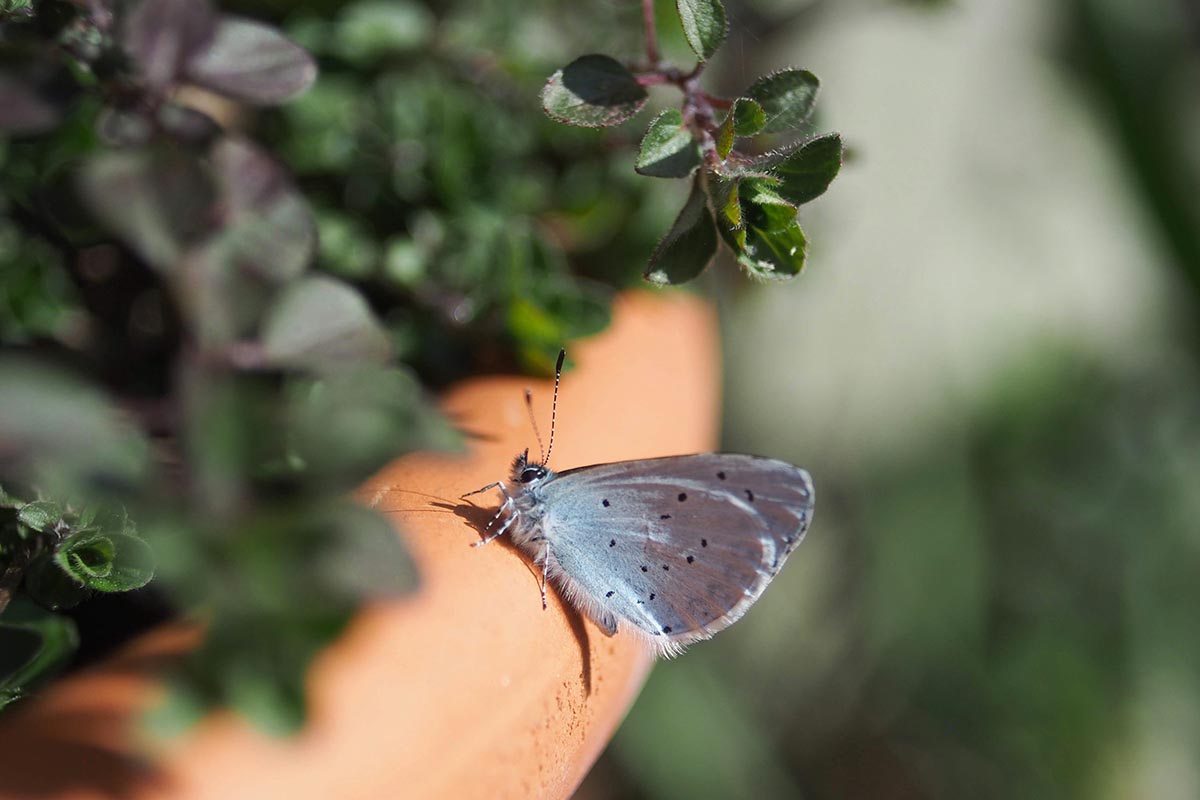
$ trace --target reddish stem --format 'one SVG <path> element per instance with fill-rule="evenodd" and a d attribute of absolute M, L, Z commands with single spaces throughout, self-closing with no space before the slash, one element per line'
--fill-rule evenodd
<path fill-rule="evenodd" d="M 642 0 L 642 12 L 646 41 L 646 51 L 648 62 L 652 68 L 657 67 L 660 62 L 660 56 L 657 39 L 653 0 Z"/>

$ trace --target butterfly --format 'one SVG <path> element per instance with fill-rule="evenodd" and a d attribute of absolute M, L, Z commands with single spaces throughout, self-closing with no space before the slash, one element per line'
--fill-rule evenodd
<path fill-rule="evenodd" d="M 813 515 L 814 491 L 809 473 L 784 461 L 748 455 L 708 453 L 605 463 L 556 472 L 546 467 L 553 446 L 558 390 L 565 352 L 560 352 L 556 366 L 549 449 L 532 462 L 527 449 L 513 460 L 509 480 L 494 482 L 462 497 L 498 489 L 504 499 L 476 547 L 509 533 L 511 540 L 541 568 L 542 608 L 546 606 L 546 580 L 556 585 L 564 598 L 611 636 L 623 625 L 660 655 L 677 656 L 690 643 L 706 639 L 738 620 L 759 597 L 807 532 Z M 531 394 L 525 393 L 532 419 Z"/>

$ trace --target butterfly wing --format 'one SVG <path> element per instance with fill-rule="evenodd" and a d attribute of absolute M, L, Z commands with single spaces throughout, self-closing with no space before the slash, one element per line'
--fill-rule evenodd
<path fill-rule="evenodd" d="M 541 527 L 553 550 L 550 573 L 571 600 L 608 631 L 615 631 L 618 619 L 626 621 L 663 653 L 674 654 L 691 642 L 707 638 L 736 621 L 759 596 L 807 531 L 813 511 L 813 491 L 808 472 L 781 461 L 744 455 L 701 454 L 588 466 L 560 473 L 542 487 L 544 514 Z"/>

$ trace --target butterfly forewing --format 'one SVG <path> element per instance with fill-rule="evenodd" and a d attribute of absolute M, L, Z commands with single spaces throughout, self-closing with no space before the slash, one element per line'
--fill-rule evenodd
<path fill-rule="evenodd" d="M 735 621 L 755 601 L 808 529 L 813 507 L 812 484 L 806 472 L 785 462 L 743 455 L 702 454 L 597 465 L 559 473 L 540 487 L 542 506 L 541 532 L 550 543 L 559 572 L 551 574 L 574 602 L 606 629 L 612 630 L 621 619 L 651 640 L 661 652 L 676 652 L 683 644 L 708 637 Z"/>

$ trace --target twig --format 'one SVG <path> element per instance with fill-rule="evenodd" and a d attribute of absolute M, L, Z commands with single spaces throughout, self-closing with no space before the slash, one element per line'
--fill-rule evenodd
<path fill-rule="evenodd" d="M 656 68 L 660 62 L 660 56 L 657 39 L 653 0 L 642 0 L 642 11 L 646 42 L 646 55 L 651 68 Z"/>

